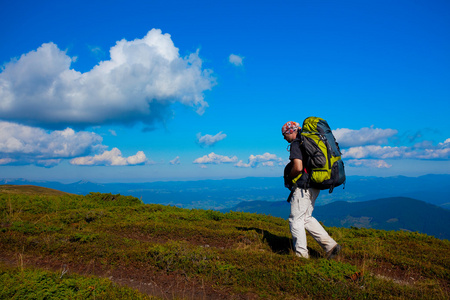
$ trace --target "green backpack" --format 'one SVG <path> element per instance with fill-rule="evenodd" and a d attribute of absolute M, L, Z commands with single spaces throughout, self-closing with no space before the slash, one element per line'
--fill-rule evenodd
<path fill-rule="evenodd" d="M 301 177 L 307 177 L 308 182 L 308 186 L 322 190 L 329 189 L 330 194 L 335 187 L 345 183 L 346 177 L 345 178 L 344 164 L 341 158 L 341 154 L 339 146 L 327 122 L 323 119 L 315 117 L 309 117 L 304 120 L 300 133 L 301 142 L 300 146 L 306 155 L 304 158 L 304 165 L 309 175 Z M 307 178 L 301 178 L 304 180 Z"/>

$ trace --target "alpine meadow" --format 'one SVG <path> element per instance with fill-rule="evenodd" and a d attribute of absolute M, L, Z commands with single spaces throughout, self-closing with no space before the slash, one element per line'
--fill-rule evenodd
<path fill-rule="evenodd" d="M 156 204 L 143 204 L 139 199 L 129 196 L 96 193 L 80 196 L 34 186 L 4 186 L 0 190 L 1 223 L 0 245 L 1 249 L 0 298 L 7 299 L 262 299 L 449 299 L 450 262 L 449 258 L 450 242 L 418 233 L 369 229 L 327 227 L 328 231 L 344 248 L 336 260 L 326 260 L 317 244 L 311 243 L 311 260 L 302 260 L 293 254 L 288 225 L 284 219 L 257 214 L 237 212 L 223 213 L 211 210 L 186 209 Z"/>
<path fill-rule="evenodd" d="M 0 299 L 203 299 L 208 300 L 225 299 L 450 299 L 450 41 L 450 0 L 340 0 L 237 1 L 123 0 L 14 0 L 0 3 Z"/>

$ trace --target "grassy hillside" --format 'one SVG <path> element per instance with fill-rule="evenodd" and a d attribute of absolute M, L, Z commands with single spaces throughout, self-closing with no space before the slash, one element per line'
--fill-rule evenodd
<path fill-rule="evenodd" d="M 31 185 L 0 185 L 0 193 L 5 194 L 13 194 L 36 195 L 40 195 L 59 196 L 68 195 L 69 193 L 64 192 L 57 190 L 49 188 Z"/>
<path fill-rule="evenodd" d="M 231 212 L 225 213 L 209 210 L 191 210 L 162 205 L 144 204 L 137 198 L 118 195 L 93 193 L 85 196 L 71 195 L 14 194 L 2 192 L 0 185 L 0 299 L 141 299 L 330 299 L 448 299 L 450 295 L 450 243 L 423 234 L 363 229 L 327 228 L 330 233 L 343 247 L 342 254 L 335 260 L 327 261 L 316 243 L 309 241 L 312 256 L 310 260 L 299 259 L 292 253 L 289 227 L 286 220 L 255 214 Z"/>

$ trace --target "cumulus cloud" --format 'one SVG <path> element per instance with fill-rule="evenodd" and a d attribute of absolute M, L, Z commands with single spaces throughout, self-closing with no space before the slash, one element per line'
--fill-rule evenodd
<path fill-rule="evenodd" d="M 381 158 L 385 159 L 390 158 L 401 158 L 408 151 L 408 147 L 396 147 L 372 145 L 367 146 L 353 147 L 342 151 L 342 158 Z"/>
<path fill-rule="evenodd" d="M 362 128 L 358 130 L 352 130 L 344 128 L 335 130 L 333 132 L 342 150 L 342 157 L 349 166 L 358 167 L 383 168 L 389 168 L 392 166 L 384 160 L 393 159 L 409 159 L 432 160 L 446 160 L 450 158 L 450 139 L 447 139 L 443 142 L 436 145 L 431 141 L 422 141 L 412 146 L 387 146 L 389 139 L 394 138 L 399 132 L 393 129 L 382 129 L 370 127 L 371 128 Z"/>
<path fill-rule="evenodd" d="M 450 143 L 450 138 L 446 139 L 443 143 L 439 143 L 439 146 L 442 147 L 449 147 Z"/>
<path fill-rule="evenodd" d="M 442 160 L 449 159 L 450 157 L 450 138 L 443 141 L 445 142 L 440 143 L 436 146 L 430 145 L 417 151 L 416 158 L 421 159 L 433 159 Z"/>
<path fill-rule="evenodd" d="M 230 63 L 235 65 L 236 66 L 241 66 L 243 65 L 243 61 L 244 57 L 238 55 L 232 54 L 229 57 L 229 61 Z"/>
<path fill-rule="evenodd" d="M 197 135 L 197 141 L 200 145 L 205 146 L 211 146 L 224 139 L 228 136 L 227 135 L 222 133 L 223 132 L 220 132 L 213 136 L 208 134 L 207 134 L 203 136 L 199 132 Z"/>
<path fill-rule="evenodd" d="M 422 143 L 414 147 L 405 147 L 407 146 L 397 147 L 373 145 L 354 147 L 351 148 L 342 150 L 342 157 L 350 159 L 362 159 L 366 158 L 381 159 L 413 159 L 436 160 L 444 160 L 450 158 L 450 138 L 445 141 L 435 146 L 430 142 Z"/>
<path fill-rule="evenodd" d="M 43 160 L 37 160 L 33 163 L 36 165 L 41 167 L 50 168 L 55 166 L 61 163 L 61 159 L 45 159 Z"/>
<path fill-rule="evenodd" d="M 197 52 L 181 58 L 169 34 L 162 34 L 161 30 L 151 29 L 144 38 L 130 41 L 124 39 L 119 41 L 110 50 L 110 60 L 103 61 L 87 72 L 81 73 L 71 68 L 72 59 L 54 43 L 45 43 L 36 50 L 22 55 L 19 59 L 13 60 L 5 65 L 0 75 L 0 118 L 25 124 L 55 129 L 62 129 L 68 126 L 75 128 L 111 123 L 127 123 L 142 122 L 150 125 L 167 117 L 170 112 L 169 106 L 175 102 L 195 108 L 198 113 L 202 114 L 208 105 L 204 98 L 204 91 L 210 90 L 215 83 L 211 70 L 203 69 L 202 62 Z"/>
<path fill-rule="evenodd" d="M 198 158 L 193 161 L 194 164 L 213 164 L 232 163 L 237 162 L 237 158 L 236 156 L 230 157 L 216 154 L 212 151 L 211 153 L 202 157 Z"/>
<path fill-rule="evenodd" d="M 118 148 L 114 148 L 110 151 L 105 151 L 101 154 L 96 155 L 92 156 L 78 157 L 71 160 L 70 162 L 72 165 L 95 166 L 123 166 L 143 164 L 148 161 L 143 151 L 138 151 L 135 155 L 127 157 L 123 157 L 121 152 Z"/>
<path fill-rule="evenodd" d="M 70 128 L 63 130 L 48 131 L 40 128 L 33 127 L 7 122 L 0 122 L 0 165 L 13 164 L 32 164 L 44 167 L 52 167 L 60 164 L 63 159 L 70 159 L 70 163 L 74 165 L 136 165 L 148 162 L 144 152 L 138 151 L 135 156 L 123 157 L 119 149 L 115 148 L 110 151 L 105 151 L 106 146 L 102 145 L 102 137 L 95 133 L 86 131 L 76 132 Z M 88 154 L 102 152 L 101 154 L 90 156 Z"/>
<path fill-rule="evenodd" d="M 10 158 L 1 158 L 0 161 L 0 165 L 4 165 L 13 163 L 17 161 L 17 160 Z"/>
<path fill-rule="evenodd" d="M 99 58 L 104 57 L 106 55 L 105 51 L 103 51 L 100 47 L 96 46 L 92 46 L 88 45 L 88 49 L 90 50 L 94 57 Z"/>
<path fill-rule="evenodd" d="M 343 128 L 333 130 L 333 133 L 337 141 L 342 148 L 368 145 L 379 145 L 387 143 L 388 139 L 392 137 L 398 133 L 398 131 L 393 129 L 381 129 L 372 127 L 368 128 L 366 127 L 358 130 L 354 130 Z"/>
<path fill-rule="evenodd" d="M 345 161 L 347 165 L 355 167 L 365 167 L 382 169 L 383 168 L 389 168 L 393 166 L 389 164 L 383 160 L 359 159 L 361 160 L 356 159 L 352 159 L 352 160 Z"/>
<path fill-rule="evenodd" d="M 260 166 L 270 166 L 281 165 L 282 163 L 282 159 L 278 157 L 274 154 L 272 154 L 265 152 L 267 153 L 265 153 L 261 155 L 250 155 L 249 160 L 248 158 L 248 163 L 243 163 L 243 161 L 242 160 L 235 164 L 236 167 L 240 167 L 247 168 L 251 167 L 254 168 Z"/>
<path fill-rule="evenodd" d="M 39 128 L 21 125 L 14 123 L 0 121 L 0 154 L 2 158 L 0 164 L 9 164 L 13 163 L 28 164 L 34 164 L 49 167 L 59 163 L 61 159 L 66 159 L 75 157 L 103 149 L 101 137 L 95 133 L 82 131 L 76 132 L 70 128 L 49 132 Z"/>
<path fill-rule="evenodd" d="M 169 162 L 171 165 L 176 165 L 180 164 L 180 157 L 178 156 L 177 155 L 174 159 Z"/>

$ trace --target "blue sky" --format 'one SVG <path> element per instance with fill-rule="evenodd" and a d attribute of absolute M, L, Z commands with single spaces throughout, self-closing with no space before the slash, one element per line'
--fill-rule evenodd
<path fill-rule="evenodd" d="M 348 175 L 383 176 L 437 174 L 450 173 L 450 3 L 446 1 L 194 1 L 18 1 L 1 1 L 0 11 L 0 178 L 20 178 L 71 182 L 82 180 L 101 182 L 133 182 L 280 176 L 288 157 L 287 146 L 281 135 L 281 126 L 288 121 L 302 122 L 307 116 L 318 116 L 327 120 L 340 143 Z"/>

